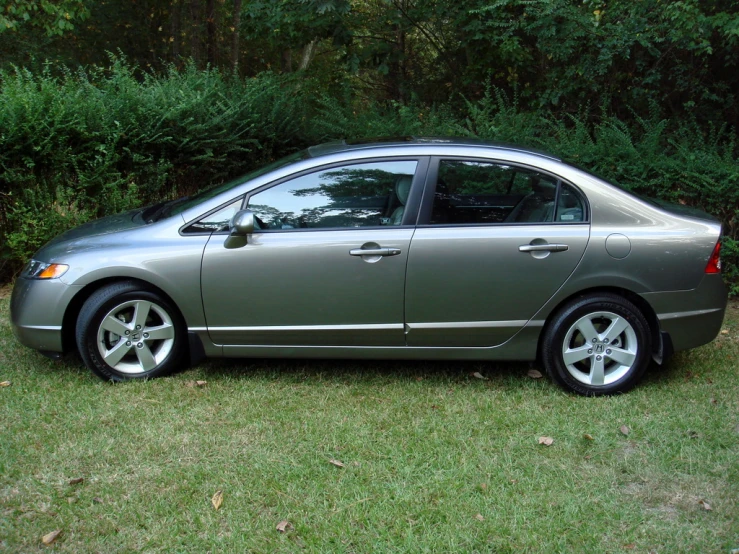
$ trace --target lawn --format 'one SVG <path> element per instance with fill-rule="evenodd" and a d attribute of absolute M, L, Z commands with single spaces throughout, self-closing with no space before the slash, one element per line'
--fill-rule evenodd
<path fill-rule="evenodd" d="M 544 379 L 529 378 L 527 364 L 317 361 L 212 361 L 167 379 L 113 385 L 94 378 L 75 357 L 56 363 L 17 344 L 9 328 L 7 298 L 0 300 L 0 380 L 11 384 L 0 388 L 0 550 L 7 552 L 373 552 L 728 552 L 739 547 L 739 304 L 730 306 L 723 332 L 714 343 L 674 357 L 664 368 L 654 368 L 638 388 L 626 395 L 607 398 L 583 398 L 566 393 Z M 60 530 L 50 547 L 42 543 L 43 535 Z M 211 498 L 222 490 L 223 502 L 216 511 Z M 539 437 L 552 437 L 551 446 L 539 444 Z"/>

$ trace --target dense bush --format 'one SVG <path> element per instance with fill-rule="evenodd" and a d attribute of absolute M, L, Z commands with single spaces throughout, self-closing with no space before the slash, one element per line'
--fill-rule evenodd
<path fill-rule="evenodd" d="M 190 67 L 155 77 L 114 59 L 108 69 L 96 68 L 54 76 L 48 70 L 40 74 L 18 71 L 0 74 L 0 225 L 4 238 L 1 248 L 3 277 L 11 276 L 38 247 L 60 231 L 95 217 L 192 192 L 245 171 L 307 145 L 333 139 L 399 135 L 441 135 L 474 136 L 543 148 L 637 192 L 701 208 L 720 218 L 724 225 L 724 269 L 735 293 L 739 293 L 739 173 L 735 131 L 711 127 L 690 120 L 667 121 L 656 110 L 647 120 L 634 116 L 631 126 L 606 113 L 594 114 L 584 109 L 580 115 L 561 119 L 544 112 L 520 111 L 516 101 L 493 89 L 477 101 L 463 102 L 461 110 L 444 105 L 430 107 L 419 104 L 359 102 L 350 90 L 328 92 L 300 76 L 282 77 L 267 73 L 245 81 Z"/>
<path fill-rule="evenodd" d="M 196 190 L 277 156 L 300 141 L 305 123 L 300 89 L 269 73 L 254 79 L 227 79 L 215 71 L 199 71 L 190 66 L 181 71 L 170 69 L 163 77 L 139 72 L 118 59 L 107 69 L 93 68 L 53 77 L 49 69 L 38 76 L 23 70 L 0 74 L 0 212 L 3 236 L 2 255 L 6 270 L 17 270 L 18 264 L 54 234 L 86 220 Z"/>

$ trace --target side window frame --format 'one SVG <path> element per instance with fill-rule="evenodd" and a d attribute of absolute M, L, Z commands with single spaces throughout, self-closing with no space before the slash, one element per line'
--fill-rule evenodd
<path fill-rule="evenodd" d="M 590 224 L 590 208 L 587 197 L 578 187 L 560 176 L 533 166 L 498 159 L 460 156 L 433 156 L 430 160 L 427 172 L 426 183 L 418 212 L 417 226 L 427 228 L 487 226 L 538 225 L 577 225 Z M 539 173 L 550 177 L 558 181 L 557 189 L 554 202 L 556 215 L 560 195 L 561 187 L 565 185 L 573 189 L 583 203 L 584 212 L 582 221 L 514 222 L 480 223 L 430 223 L 439 175 L 439 169 L 441 162 L 446 160 L 506 165 Z"/>
<path fill-rule="evenodd" d="M 239 208 L 236 210 L 243 209 L 246 194 L 242 194 L 227 201 L 197 217 L 195 220 L 191 220 L 180 228 L 179 233 L 180 235 L 185 236 L 214 235 L 213 234 L 219 235 L 228 234 L 229 231 L 207 231 L 203 230 L 193 231 L 188 230 L 192 228 L 199 222 L 238 201 L 242 202 Z"/>
<path fill-rule="evenodd" d="M 342 231 L 376 229 L 396 229 L 415 226 L 423 194 L 423 188 L 426 181 L 430 158 L 429 156 L 382 156 L 384 157 L 346 160 L 313 167 L 293 174 L 269 183 L 248 192 L 242 205 L 243 209 L 248 209 L 249 203 L 252 197 L 271 188 L 292 180 L 314 173 L 318 173 L 335 168 L 372 163 L 413 161 L 417 163 L 401 225 L 397 226 L 332 227 L 314 228 L 300 228 L 261 230 L 255 229 L 254 233 L 270 233 L 299 232 Z"/>

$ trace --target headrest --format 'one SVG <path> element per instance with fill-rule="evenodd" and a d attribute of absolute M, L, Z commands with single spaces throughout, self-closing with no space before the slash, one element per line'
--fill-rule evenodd
<path fill-rule="evenodd" d="M 408 175 L 402 175 L 398 177 L 395 186 L 395 191 L 398 198 L 401 204 L 405 205 L 408 199 L 409 194 L 412 182 L 412 176 Z"/>

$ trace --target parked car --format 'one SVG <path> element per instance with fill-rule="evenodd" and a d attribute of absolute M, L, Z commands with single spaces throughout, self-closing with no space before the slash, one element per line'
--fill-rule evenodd
<path fill-rule="evenodd" d="M 636 385 L 653 359 L 660 364 L 673 351 L 693 348 L 714 340 L 722 323 L 728 295 L 720 273 L 720 223 L 703 212 L 648 201 L 548 155 L 509 145 L 457 139 L 409 138 L 367 142 L 339 142 L 312 147 L 250 174 L 193 196 L 93 221 L 62 234 L 39 250 L 16 281 L 11 302 L 12 328 L 20 342 L 53 357 L 77 348 L 85 364 L 102 379 L 150 378 L 166 374 L 204 357 L 261 357 L 494 360 L 539 360 L 555 382 L 582 395 L 621 393 Z"/>

